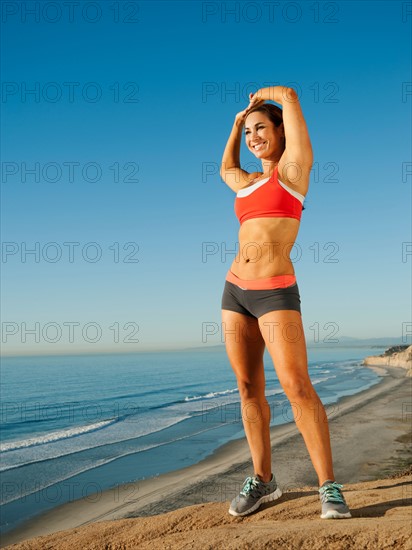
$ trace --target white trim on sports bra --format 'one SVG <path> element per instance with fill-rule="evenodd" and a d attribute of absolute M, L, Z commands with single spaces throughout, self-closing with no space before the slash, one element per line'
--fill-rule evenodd
<path fill-rule="evenodd" d="M 270 177 L 266 178 L 266 179 L 259 181 L 252 185 L 245 188 L 240 189 L 237 194 L 238 197 L 244 197 L 249 195 L 268 181 L 269 181 Z"/>
<path fill-rule="evenodd" d="M 266 179 L 259 181 L 252 185 L 241 189 L 237 192 L 237 197 L 242 198 L 248 196 L 264 184 L 270 180 L 270 177 L 266 178 Z M 293 196 L 300 201 L 302 205 L 305 199 L 303 195 L 292 189 L 285 184 L 278 178 L 278 181 L 281 186 L 282 187 Z"/>
<path fill-rule="evenodd" d="M 285 184 L 281 181 L 280 181 L 278 177 L 278 181 L 281 186 L 293 196 L 300 201 L 302 205 L 305 199 L 305 196 L 292 189 Z"/>

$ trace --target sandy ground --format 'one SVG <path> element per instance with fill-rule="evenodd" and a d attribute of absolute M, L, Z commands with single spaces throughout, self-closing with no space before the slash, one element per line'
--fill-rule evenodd
<path fill-rule="evenodd" d="M 328 407 L 336 480 L 344 484 L 344 492 L 354 518 L 347 520 L 321 520 L 317 480 L 302 439 L 293 424 L 271 429 L 273 470 L 284 494 L 280 500 L 266 505 L 250 516 L 236 519 L 227 513 L 229 500 L 237 494 L 246 476 L 252 473 L 249 451 L 245 440 L 228 443 L 210 457 L 192 467 L 104 492 L 96 502 L 83 500 L 67 503 L 29 522 L 18 530 L 3 536 L 2 547 L 18 549 L 130 549 L 135 548 L 188 549 L 309 548 L 313 549 L 382 548 L 412 549 L 412 476 L 405 473 L 411 462 L 411 426 L 412 422 L 411 379 L 405 377 L 401 369 L 381 368 L 385 376 L 380 384 L 358 395 L 345 398 L 336 405 Z M 401 471 L 405 474 L 394 478 L 393 473 Z"/>
<path fill-rule="evenodd" d="M 135 549 L 234 549 L 298 549 L 324 550 L 356 548 L 376 550 L 385 548 L 412 549 L 411 534 L 411 499 L 412 475 L 396 479 L 361 483 L 348 486 L 346 492 L 347 501 L 352 510 L 353 518 L 345 520 L 319 520 L 319 504 L 317 492 L 309 488 L 288 492 L 280 501 L 266 505 L 253 515 L 243 518 L 233 518 L 227 512 L 227 503 L 212 503 L 189 506 L 160 516 L 101 522 L 70 531 L 65 531 L 12 546 L 17 549 L 53 549 L 66 550 L 81 549 L 85 550 L 98 549 L 116 550 Z"/>

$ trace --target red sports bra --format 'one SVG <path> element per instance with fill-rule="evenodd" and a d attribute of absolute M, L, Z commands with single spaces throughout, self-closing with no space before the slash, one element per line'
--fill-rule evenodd
<path fill-rule="evenodd" d="M 236 197 L 234 207 L 236 215 L 239 220 L 240 224 L 249 219 L 261 217 L 287 217 L 301 219 L 302 208 L 305 197 L 299 193 L 287 186 L 278 179 L 278 167 L 276 167 L 274 172 L 271 177 L 257 182 L 239 190 Z"/>

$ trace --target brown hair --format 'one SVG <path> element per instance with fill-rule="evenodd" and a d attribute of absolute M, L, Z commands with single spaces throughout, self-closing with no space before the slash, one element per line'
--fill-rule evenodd
<path fill-rule="evenodd" d="M 247 115 L 253 112 L 257 111 L 262 112 L 267 115 L 267 116 L 276 127 L 280 126 L 283 121 L 283 114 L 281 109 L 275 105 L 268 103 L 264 103 L 251 108 Z"/>

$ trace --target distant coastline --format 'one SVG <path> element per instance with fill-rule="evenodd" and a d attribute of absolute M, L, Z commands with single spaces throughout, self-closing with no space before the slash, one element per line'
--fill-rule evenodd
<path fill-rule="evenodd" d="M 331 349 L 354 348 L 370 348 L 383 349 L 385 350 L 395 348 L 406 348 L 411 344 L 401 345 L 402 339 L 401 337 L 389 337 L 367 338 L 363 339 L 343 336 L 339 338 L 337 342 L 328 340 L 311 343 L 307 337 L 307 349 Z M 184 348 L 180 351 L 218 351 L 225 350 L 225 344 L 206 344 L 202 346 Z"/>
<path fill-rule="evenodd" d="M 405 375 L 412 378 L 412 345 L 399 345 L 397 346 L 393 346 L 385 350 L 383 354 L 376 356 L 368 356 L 363 361 L 363 365 L 370 366 L 380 366 L 399 367 L 406 370 Z"/>
<path fill-rule="evenodd" d="M 22 352 L 22 348 L 9 350 L 3 345 L 0 351 L 0 358 L 29 357 L 70 356 L 97 355 L 132 355 L 137 354 L 186 352 L 221 351 L 225 351 L 225 345 L 223 341 L 222 343 L 205 343 L 202 345 L 165 345 L 162 348 L 160 342 L 159 345 L 142 346 L 130 350 L 127 346 L 122 348 L 97 348 L 93 343 L 93 349 L 57 349 L 50 347 L 50 350 L 37 350 L 33 349 Z M 322 340 L 312 342 L 308 333 L 307 338 L 307 349 L 325 349 L 362 348 L 366 347 L 373 348 L 382 349 L 403 344 L 405 338 L 392 336 L 371 338 L 358 338 L 347 336 L 342 336 L 330 339 L 326 338 Z"/>

